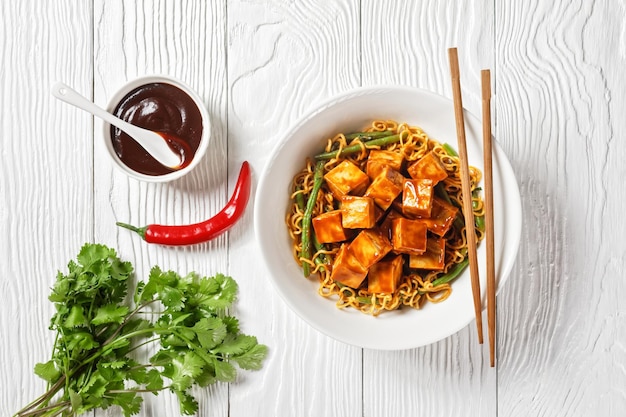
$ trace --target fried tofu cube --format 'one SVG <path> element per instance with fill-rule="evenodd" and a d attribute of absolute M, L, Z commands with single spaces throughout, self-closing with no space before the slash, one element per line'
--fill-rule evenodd
<path fill-rule="evenodd" d="M 403 259 L 403 255 L 397 255 L 391 259 L 381 261 L 375 264 L 369 269 L 368 276 L 368 290 L 373 293 L 393 293 L 398 288 L 402 277 Z"/>
<path fill-rule="evenodd" d="M 346 195 L 362 195 L 368 187 L 370 182 L 369 178 L 357 165 L 352 162 L 345 160 L 325 174 L 324 178 L 328 187 L 337 200 Z"/>
<path fill-rule="evenodd" d="M 428 230 L 439 236 L 444 236 L 448 231 L 452 225 L 456 217 L 459 212 L 458 208 L 437 197 L 434 197 L 430 217 L 422 220 L 426 225 Z"/>
<path fill-rule="evenodd" d="M 342 222 L 342 226 L 347 229 L 364 229 L 371 228 L 375 225 L 376 219 L 376 206 L 373 199 L 368 197 L 348 196 L 344 196 L 341 200 Z"/>
<path fill-rule="evenodd" d="M 420 255 L 409 255 L 409 268 L 435 270 L 443 270 L 445 263 L 445 239 L 438 237 L 427 238 L 427 244 L 426 251 Z"/>
<path fill-rule="evenodd" d="M 345 241 L 349 237 L 342 225 L 342 214 L 341 210 L 333 210 L 319 215 L 312 219 L 312 224 L 317 240 L 321 243 L 329 243 Z"/>
<path fill-rule="evenodd" d="M 407 170 L 410 176 L 415 179 L 431 179 L 434 185 L 448 176 L 446 169 L 437 155 L 430 151 L 416 162 L 409 166 Z"/>
<path fill-rule="evenodd" d="M 392 249 L 391 243 L 387 237 L 383 235 L 380 231 L 372 229 L 368 229 L 360 232 L 354 240 L 349 245 L 351 251 L 360 263 L 366 268 L 368 268 L 380 260 L 389 253 Z"/>
<path fill-rule="evenodd" d="M 367 189 L 364 196 L 372 198 L 378 206 L 384 210 L 388 209 L 396 198 L 402 193 L 403 188 L 403 184 L 405 180 L 404 176 L 394 169 L 388 166 L 385 166 L 378 176 L 376 176 Z"/>
<path fill-rule="evenodd" d="M 432 180 L 428 179 L 413 179 L 405 181 L 403 189 L 402 202 L 402 210 L 404 214 L 412 216 L 426 217 L 430 217 L 431 213 L 432 203 L 434 196 L 434 185 Z"/>
<path fill-rule="evenodd" d="M 402 163 L 404 158 L 402 153 L 384 150 L 371 150 L 368 156 L 368 160 L 366 166 L 366 174 L 372 179 L 376 178 L 381 173 L 385 166 L 388 166 L 397 171 L 401 171 Z"/>
<path fill-rule="evenodd" d="M 394 251 L 400 253 L 413 254 L 417 255 L 422 254 L 426 251 L 427 241 L 427 229 L 425 224 L 420 220 L 413 220 L 401 217 L 392 220 L 392 246 Z"/>
<path fill-rule="evenodd" d="M 355 257 L 350 250 L 348 245 L 344 243 L 341 246 L 336 256 L 332 266 L 331 279 L 352 288 L 358 288 L 362 283 L 364 281 L 368 271 Z"/>

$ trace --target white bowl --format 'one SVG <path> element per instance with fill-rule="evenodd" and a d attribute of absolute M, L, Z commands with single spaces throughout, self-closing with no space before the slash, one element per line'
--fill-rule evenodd
<path fill-rule="evenodd" d="M 376 119 L 388 119 L 420 126 L 433 139 L 456 146 L 457 141 L 452 100 L 424 90 L 396 86 L 363 88 L 343 94 L 325 103 L 297 122 L 275 147 L 263 172 L 257 190 L 254 217 L 255 231 L 268 272 L 268 276 L 276 290 L 291 309 L 314 328 L 337 340 L 360 347 L 384 350 L 395 350 L 413 348 L 429 344 L 449 336 L 466 326 L 475 318 L 469 273 L 469 268 L 453 282 L 451 297 L 439 304 L 427 303 L 420 311 L 407 308 L 373 317 L 351 309 L 338 310 L 335 306 L 335 300 L 321 297 L 318 293 L 318 283 L 315 277 L 307 280 L 291 254 L 292 243 L 288 234 L 285 221 L 292 178 L 304 165 L 306 157 L 321 152 L 327 138 L 337 133 L 359 131 Z M 515 177 L 509 162 L 495 140 L 493 161 L 496 265 L 498 288 L 502 287 L 514 263 L 521 234 L 521 201 Z M 465 111 L 467 147 L 470 165 L 483 169 L 482 128 L 479 120 Z M 484 306 L 486 292 L 485 243 L 479 246 L 481 286 Z"/>
<path fill-rule="evenodd" d="M 114 165 L 127 175 L 136 179 L 148 182 L 168 182 L 182 177 L 194 169 L 199 163 L 205 154 L 209 144 L 211 136 L 211 127 L 210 118 L 207 110 L 199 95 L 186 84 L 169 76 L 161 75 L 150 75 L 141 77 L 133 80 L 121 87 L 110 99 L 106 110 L 113 113 L 116 107 L 125 96 L 137 88 L 152 83 L 163 83 L 172 85 L 184 91 L 193 101 L 200 112 L 202 120 L 202 133 L 199 145 L 190 164 L 181 169 L 162 175 L 149 175 L 134 170 L 127 165 L 120 159 L 115 151 L 111 138 L 111 125 L 108 123 L 103 123 L 103 131 L 104 141 L 109 154 L 114 162 Z"/>

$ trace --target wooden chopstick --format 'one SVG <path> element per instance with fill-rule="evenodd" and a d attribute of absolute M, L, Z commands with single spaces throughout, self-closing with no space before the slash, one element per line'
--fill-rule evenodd
<path fill-rule="evenodd" d="M 467 151 L 463 110 L 460 82 L 460 75 L 457 48 L 448 48 L 452 84 L 455 118 L 458 143 L 459 158 L 461 163 L 461 174 L 463 205 L 463 209 L 466 227 L 465 226 L 468 248 L 468 252 L 472 290 L 479 343 L 483 344 L 482 312 L 480 284 L 479 277 L 476 244 L 476 235 L 474 226 L 475 222 L 473 213 L 472 202 L 472 198 Z"/>
<path fill-rule="evenodd" d="M 482 98 L 483 140 L 484 166 L 485 213 L 487 262 L 486 261 L 487 273 L 487 313 L 490 356 L 490 366 L 495 367 L 496 315 L 496 294 L 495 271 L 494 236 L 493 184 L 492 167 L 492 149 L 491 126 L 491 79 L 489 69 L 481 70 Z"/>

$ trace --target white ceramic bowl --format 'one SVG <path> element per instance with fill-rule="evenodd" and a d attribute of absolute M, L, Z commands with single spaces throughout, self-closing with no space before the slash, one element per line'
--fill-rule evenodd
<path fill-rule="evenodd" d="M 372 317 L 350 309 L 340 310 L 335 307 L 335 300 L 321 297 L 317 292 L 318 282 L 315 278 L 305 279 L 293 256 L 285 221 L 292 178 L 304 165 L 306 157 L 321 152 L 327 138 L 339 132 L 359 131 L 376 119 L 390 119 L 419 126 L 433 139 L 457 146 L 453 102 L 448 99 L 428 91 L 404 87 L 374 87 L 358 89 L 341 95 L 325 103 L 297 122 L 276 145 L 262 174 L 257 190 L 254 217 L 255 231 L 270 280 L 276 290 L 291 309 L 314 328 L 337 340 L 360 347 L 384 350 L 409 349 L 429 344 L 454 334 L 474 320 L 474 308 L 468 269 L 454 281 L 452 295 L 445 301 L 438 304 L 427 303 L 421 310 L 404 309 Z M 498 288 L 502 287 L 514 263 L 521 234 L 521 203 L 518 186 L 509 161 L 495 140 L 493 157 L 496 269 Z M 466 133 L 469 164 L 483 169 L 482 142 L 482 128 L 479 120 L 466 111 Z M 485 243 L 479 246 L 481 286 L 484 308 L 486 292 Z"/>
<path fill-rule="evenodd" d="M 147 84 L 156 83 L 163 83 L 172 85 L 184 91 L 193 101 L 199 110 L 202 118 L 202 133 L 200 142 L 195 154 L 190 164 L 179 170 L 161 175 L 149 175 L 134 170 L 124 163 L 118 156 L 115 151 L 111 138 L 111 125 L 108 123 L 103 123 L 103 132 L 104 140 L 107 150 L 113 161 L 115 166 L 127 175 L 136 179 L 148 182 L 168 182 L 182 177 L 194 169 L 204 156 L 208 147 L 211 137 L 211 127 L 210 118 L 207 110 L 199 95 L 192 89 L 184 83 L 171 77 L 163 75 L 152 75 L 141 77 L 133 80 L 121 87 L 110 99 L 106 110 L 113 113 L 119 102 L 129 93 L 137 88 Z"/>

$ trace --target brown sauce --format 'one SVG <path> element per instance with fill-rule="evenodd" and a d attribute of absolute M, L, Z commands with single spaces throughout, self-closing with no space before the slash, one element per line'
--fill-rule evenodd
<path fill-rule="evenodd" d="M 170 147 L 181 155 L 184 167 L 190 163 L 199 146 L 203 132 L 202 115 L 192 98 L 178 87 L 165 83 L 151 83 L 139 87 L 127 94 L 116 107 L 113 113 L 118 117 L 134 125 L 157 132 L 166 138 Z M 111 126 L 111 136 L 114 150 L 122 162 L 134 171 L 153 176 L 164 175 L 175 170 L 162 165 L 151 156 L 129 136 L 118 128 Z"/>

